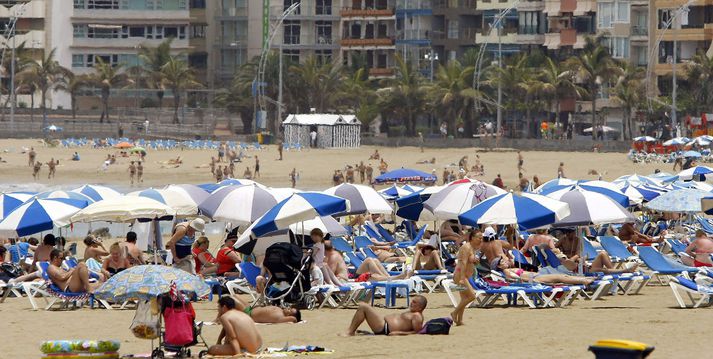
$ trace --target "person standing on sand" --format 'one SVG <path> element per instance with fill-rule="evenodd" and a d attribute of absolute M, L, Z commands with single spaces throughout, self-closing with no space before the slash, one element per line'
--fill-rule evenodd
<path fill-rule="evenodd" d="M 219 144 L 218 155 L 218 162 L 223 162 L 225 155 L 225 145 L 222 141 L 220 145 Z"/>
<path fill-rule="evenodd" d="M 459 291 L 460 297 L 460 301 L 453 312 L 450 315 L 456 325 L 459 326 L 463 324 L 463 316 L 465 309 L 476 297 L 475 292 L 470 284 L 468 279 L 472 277 L 475 273 L 475 266 L 480 262 L 474 253 L 479 249 L 482 240 L 482 234 L 479 230 L 475 229 L 469 233 L 468 241 L 461 246 L 457 253 L 457 257 L 453 278 L 453 282 L 463 289 Z"/>
<path fill-rule="evenodd" d="M 223 173 L 222 166 L 219 165 L 216 170 L 214 174 L 216 181 L 217 182 L 221 182 L 223 179 Z"/>
<path fill-rule="evenodd" d="M 360 179 L 360 183 L 364 184 L 365 178 L 366 167 L 363 162 L 364 161 L 360 161 L 360 163 L 357 168 L 359 173 Z"/>
<path fill-rule="evenodd" d="M 48 179 L 53 178 L 55 177 L 56 171 L 56 167 L 59 163 L 59 161 L 55 161 L 54 158 L 50 158 L 52 159 L 47 163 L 49 169 L 48 178 Z"/>
<path fill-rule="evenodd" d="M 33 167 L 33 177 L 35 180 L 39 180 L 39 172 L 42 165 L 42 163 L 38 161 L 35 161 Z"/>
<path fill-rule="evenodd" d="M 231 162 L 228 167 L 228 173 L 230 178 L 235 178 L 234 171 L 235 167 L 234 162 Z"/>
<path fill-rule="evenodd" d="M 349 166 L 348 166 L 346 170 L 346 182 L 352 184 L 354 183 L 354 171 L 353 167 Z"/>
<path fill-rule="evenodd" d="M 256 154 L 255 159 L 255 165 L 254 176 L 255 178 L 259 178 L 260 176 L 260 164 L 258 156 Z"/>
<path fill-rule="evenodd" d="M 34 167 L 35 163 L 36 153 L 33 147 L 32 146 L 30 150 L 28 153 L 28 166 L 30 167 Z"/>
<path fill-rule="evenodd" d="M 296 188 L 297 177 L 298 175 L 296 169 L 297 168 L 293 168 L 289 175 L 291 183 L 291 187 L 294 188 Z"/>
<path fill-rule="evenodd" d="M 283 159 L 283 141 L 281 140 L 279 140 L 277 144 L 278 154 L 279 152 L 279 159 L 277 160 L 282 161 Z"/>
<path fill-rule="evenodd" d="M 557 178 L 566 178 L 564 171 L 564 163 L 562 162 L 560 162 L 558 169 Z"/>
<path fill-rule="evenodd" d="M 424 151 L 424 138 L 422 132 L 418 132 L 418 137 L 420 149 L 420 152 L 423 153 Z"/>
<path fill-rule="evenodd" d="M 215 157 L 212 156 L 211 158 L 210 167 L 211 174 L 213 174 L 215 173 L 216 165 L 216 161 Z"/>
<path fill-rule="evenodd" d="M 137 183 L 143 183 L 143 169 L 142 161 L 139 161 L 137 165 Z"/>
<path fill-rule="evenodd" d="M 367 182 L 370 184 L 372 183 L 373 177 L 373 168 L 371 164 L 369 163 L 367 166 L 365 171 L 366 171 Z"/>
<path fill-rule="evenodd" d="M 517 153 L 518 163 L 517 165 L 518 173 L 523 173 L 521 172 L 526 171 L 523 166 L 524 162 L 524 158 L 521 152 L 521 151 L 518 150 Z"/>
<path fill-rule="evenodd" d="M 134 163 L 134 161 L 131 161 L 129 166 L 128 169 L 128 170 L 130 174 L 130 183 L 133 187 L 136 174 L 136 167 Z"/>
<path fill-rule="evenodd" d="M 223 178 L 227 179 L 230 178 L 231 178 L 229 171 L 229 167 L 227 164 L 223 169 Z"/>

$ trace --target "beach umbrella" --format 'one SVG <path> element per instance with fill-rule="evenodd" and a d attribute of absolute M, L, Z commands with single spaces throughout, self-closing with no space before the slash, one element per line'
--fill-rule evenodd
<path fill-rule="evenodd" d="M 695 145 L 702 146 L 708 146 L 711 144 L 711 140 L 702 136 L 701 136 L 694 138 L 694 139 L 686 144 L 689 146 Z"/>
<path fill-rule="evenodd" d="M 317 216 L 327 216 L 336 214 L 349 212 L 349 202 L 342 198 L 321 193 L 315 192 L 299 192 L 278 203 L 253 224 L 254 225 L 250 231 L 246 231 L 243 235 L 258 237 L 281 229 L 285 229 L 291 224 L 312 219 Z M 239 239 L 235 247 L 237 248 L 242 244 Z"/>
<path fill-rule="evenodd" d="M 279 202 L 275 195 L 268 190 L 254 184 L 249 185 L 237 186 L 227 186 L 220 189 L 211 194 L 208 198 L 199 205 L 199 209 L 201 213 L 217 221 L 223 221 L 228 222 L 234 225 L 246 225 L 254 222 L 262 216 Z"/>
<path fill-rule="evenodd" d="M 644 176 L 636 174 L 631 175 L 627 175 L 619 177 L 611 182 L 620 185 L 624 184 L 637 185 L 643 184 L 656 185 L 660 185 L 660 180 L 656 179 L 649 176 Z"/>
<path fill-rule="evenodd" d="M 195 203 L 200 204 L 207 199 L 210 195 L 210 193 L 199 187 L 195 185 L 189 184 L 172 184 L 165 187 L 164 190 L 179 193 L 183 195 L 191 198 Z"/>
<path fill-rule="evenodd" d="M 88 200 L 60 199 L 62 198 L 50 199 L 43 199 L 35 198 L 18 207 L 4 218 L 0 223 L 0 236 L 12 238 L 16 238 L 31 235 L 39 232 L 51 230 L 56 227 L 62 227 L 68 225 L 70 217 L 78 212 L 88 204 Z"/>
<path fill-rule="evenodd" d="M 557 193 L 562 193 L 574 190 L 574 189 L 579 188 L 589 191 L 600 193 L 616 201 L 623 206 L 627 207 L 633 204 L 640 203 L 643 199 L 640 195 L 632 199 L 626 195 L 614 184 L 603 181 L 580 181 L 575 185 L 557 187 L 551 187 L 540 192 L 538 194 L 547 195 L 554 194 L 558 197 Z"/>
<path fill-rule="evenodd" d="M 702 156 L 700 152 L 690 150 L 692 151 L 687 151 L 683 153 L 683 157 L 686 158 L 701 158 Z"/>
<path fill-rule="evenodd" d="M 368 212 L 372 214 L 389 214 L 393 212 L 393 208 L 378 192 L 371 187 L 362 185 L 344 183 L 326 190 L 323 193 L 346 199 L 350 204 L 350 210 L 348 214 L 360 214 Z"/>
<path fill-rule="evenodd" d="M 436 218 L 431 211 L 424 208 L 423 202 L 429 199 L 432 194 L 438 192 L 447 186 L 433 186 L 429 187 L 426 187 L 423 191 L 411 194 L 395 200 L 396 208 L 396 215 L 405 219 L 417 221 L 435 221 Z"/>
<path fill-rule="evenodd" d="M 144 197 L 152 199 L 164 204 L 176 211 L 176 215 L 181 217 L 194 216 L 198 216 L 198 204 L 188 195 L 180 192 L 163 189 L 148 189 L 140 191 L 132 192 L 127 194 L 128 197 Z"/>
<path fill-rule="evenodd" d="M 621 204 L 607 196 L 597 192 L 589 191 L 579 187 L 576 187 L 569 191 L 558 191 L 549 194 L 546 196 L 569 204 L 570 215 L 562 219 L 555 222 L 554 226 L 565 227 L 612 223 L 623 223 L 635 221 L 635 217 L 625 208 Z"/>
<path fill-rule="evenodd" d="M 379 194 L 388 199 L 391 200 L 412 194 L 412 193 L 417 192 L 406 188 L 408 186 L 399 186 L 395 184 L 387 188 L 378 191 Z"/>
<path fill-rule="evenodd" d="M 176 210 L 156 200 L 147 197 L 137 196 L 121 196 L 121 197 L 106 199 L 91 204 L 71 217 L 71 222 L 92 222 L 96 221 L 119 222 L 129 222 L 135 220 L 143 220 L 164 219 L 176 216 Z"/>
<path fill-rule="evenodd" d="M 86 201 L 90 203 L 95 201 L 88 196 L 79 193 L 70 191 L 57 190 L 55 191 L 50 191 L 38 193 L 35 197 L 42 199 L 72 199 L 82 201 Z"/>
<path fill-rule="evenodd" d="M 432 183 L 437 180 L 437 176 L 432 174 L 421 171 L 410 169 L 401 168 L 401 169 L 394 170 L 383 174 L 375 178 L 375 183 L 396 183 L 419 182 L 428 182 Z"/>
<path fill-rule="evenodd" d="M 667 191 L 658 191 L 648 187 L 644 185 L 635 185 L 624 183 L 624 185 L 620 187 L 621 191 L 630 198 L 633 198 L 637 196 L 641 197 L 645 201 L 649 201 L 657 197 Z"/>
<path fill-rule="evenodd" d="M 696 189 L 707 192 L 713 192 L 713 186 L 705 182 L 693 181 L 677 181 L 669 184 L 670 190 L 683 189 Z"/>
<path fill-rule="evenodd" d="M 690 140 L 689 138 L 685 137 L 677 137 L 671 139 L 664 142 L 663 143 L 664 146 L 671 146 L 686 145 Z"/>
<path fill-rule="evenodd" d="M 461 224 L 472 226 L 483 224 L 511 225 L 516 224 L 526 229 L 536 228 L 551 224 L 570 215 L 569 204 L 536 194 L 525 193 L 518 195 L 511 192 L 486 199 L 463 213 L 458 218 Z"/>
<path fill-rule="evenodd" d="M 695 213 L 702 212 L 701 202 L 702 198 L 711 197 L 711 193 L 695 189 L 688 189 L 684 188 L 670 191 L 659 196 L 646 204 L 645 207 L 651 210 L 662 212 L 689 213 Z"/>
<path fill-rule="evenodd" d="M 12 192 L 0 194 L 0 210 L 1 208 L 0 217 L 1 215 L 0 221 L 4 218 L 15 209 L 27 201 L 34 197 L 37 193 L 29 192 Z"/>
<path fill-rule="evenodd" d="M 217 183 L 213 183 L 201 184 L 197 186 L 201 188 L 210 193 L 212 193 L 223 187 L 230 186 L 250 185 L 255 184 L 262 186 L 262 185 L 254 181 L 246 179 L 227 179 Z"/>
<path fill-rule="evenodd" d="M 615 132 L 619 132 L 620 131 L 616 129 L 608 126 L 602 126 L 602 131 L 605 133 Z M 592 126 L 588 128 L 586 128 L 582 131 L 585 133 L 591 133 L 593 130 Z"/>
<path fill-rule="evenodd" d="M 668 178 L 674 176 L 673 174 L 665 172 L 657 172 L 659 173 L 654 173 L 648 176 L 650 178 L 654 180 L 659 182 L 659 184 Z"/>
<path fill-rule="evenodd" d="M 439 219 L 457 219 L 459 215 L 487 198 L 508 192 L 495 186 L 490 185 L 483 182 L 465 183 L 447 186 L 438 192 L 431 195 L 429 199 L 424 202 L 424 208 L 430 211 Z"/>
<path fill-rule="evenodd" d="M 131 148 L 130 152 L 133 153 L 137 153 L 141 152 L 145 154 L 147 153 L 146 149 L 144 147 L 138 146 L 134 146 L 136 147 Z"/>
<path fill-rule="evenodd" d="M 121 193 L 109 187 L 97 185 L 85 185 L 71 190 L 71 192 L 79 193 L 90 198 L 94 202 L 106 199 L 120 197 Z"/>
<path fill-rule="evenodd" d="M 123 270 L 110 278 L 93 292 L 94 296 L 100 299 L 122 302 L 130 300 L 149 300 L 170 292 L 171 286 L 175 284 L 175 289 L 190 296 L 204 297 L 210 294 L 211 287 L 201 278 L 176 268 L 159 265 L 140 265 Z"/>
<path fill-rule="evenodd" d="M 556 178 L 558 179 L 553 179 L 545 182 L 538 187 L 533 191 L 536 193 L 540 193 L 543 191 L 554 187 L 559 188 L 566 186 L 575 185 L 579 181 L 566 178 Z"/>
<path fill-rule="evenodd" d="M 119 142 L 113 147 L 120 149 L 129 149 L 134 147 L 134 145 L 130 143 L 126 142 Z"/>
<path fill-rule="evenodd" d="M 713 173 L 713 168 L 705 166 L 696 166 L 679 172 L 674 178 L 686 181 L 693 180 L 698 180 L 702 181 L 705 180 L 705 176 L 708 174 Z"/>
<path fill-rule="evenodd" d="M 323 216 L 302 222 L 291 224 L 288 228 L 294 233 L 300 235 L 310 235 L 311 230 L 317 228 L 326 234 L 328 233 L 332 236 L 341 236 L 348 235 L 347 230 L 337 220 L 330 216 Z"/>
<path fill-rule="evenodd" d="M 632 140 L 635 142 L 654 142 L 658 141 L 654 138 L 649 136 L 639 136 L 641 137 L 636 137 Z"/>
<path fill-rule="evenodd" d="M 268 190 L 274 195 L 278 202 L 283 200 L 287 198 L 296 193 L 304 192 L 302 191 L 294 188 L 286 187 L 269 187 Z"/>
<path fill-rule="evenodd" d="M 60 132 L 63 130 L 62 127 L 59 127 L 55 125 L 51 125 L 46 127 L 42 130 L 45 132 Z"/>

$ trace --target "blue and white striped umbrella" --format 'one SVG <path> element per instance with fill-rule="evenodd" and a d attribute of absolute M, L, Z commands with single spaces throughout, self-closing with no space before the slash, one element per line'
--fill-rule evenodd
<path fill-rule="evenodd" d="M 362 185 L 344 183 L 325 190 L 324 193 L 349 200 L 350 206 L 350 212 L 346 214 L 360 214 L 364 213 L 379 214 L 389 214 L 393 212 L 393 208 L 382 196 L 371 187 Z"/>
<path fill-rule="evenodd" d="M 180 217 L 198 216 L 198 205 L 189 195 L 164 189 L 148 189 L 140 191 L 132 192 L 126 195 L 129 196 L 136 196 L 150 198 L 166 205 L 172 208 L 176 211 L 176 215 Z"/>
<path fill-rule="evenodd" d="M 507 193 L 486 199 L 460 215 L 458 218 L 461 224 L 472 226 L 476 226 L 480 224 L 489 224 L 506 225 L 517 224 L 526 229 L 536 228 L 549 225 L 570 215 L 569 204 L 536 194 L 524 193 L 520 195 Z"/>
<path fill-rule="evenodd" d="M 426 188 L 419 192 L 408 195 L 400 198 L 395 201 L 397 207 L 396 211 L 396 215 L 402 218 L 417 221 L 433 221 L 437 219 L 432 212 L 424 208 L 423 202 L 427 201 L 431 195 L 438 192 L 447 186 L 432 186 Z"/>
<path fill-rule="evenodd" d="M 278 203 L 279 199 L 270 191 L 255 184 L 250 185 L 236 186 L 226 186 L 214 192 L 204 201 L 199 206 L 200 213 L 217 221 L 224 221 L 230 223 L 235 226 L 250 224 L 257 220 Z"/>
<path fill-rule="evenodd" d="M 713 186 L 705 182 L 693 181 L 677 181 L 670 184 L 671 190 L 682 189 L 695 189 L 707 192 L 713 192 Z"/>
<path fill-rule="evenodd" d="M 713 168 L 705 166 L 696 166 L 682 171 L 677 174 L 677 179 L 686 181 L 693 180 L 697 180 L 704 181 L 707 174 L 713 173 Z"/>
<path fill-rule="evenodd" d="M 70 199 L 82 201 L 86 201 L 90 203 L 95 202 L 91 198 L 87 196 L 80 193 L 60 190 L 50 191 L 40 193 L 35 196 L 36 198 L 45 199 Z"/>
<path fill-rule="evenodd" d="M 210 196 L 209 192 L 203 189 L 198 186 L 190 184 L 183 184 L 173 185 L 173 184 L 165 187 L 164 189 L 168 191 L 177 192 L 181 194 L 191 198 L 195 203 L 200 204 L 204 201 Z"/>
<path fill-rule="evenodd" d="M 579 188 L 589 191 L 600 193 L 611 198 L 623 206 L 627 207 L 634 204 L 641 203 L 644 197 L 639 196 L 634 198 L 630 198 L 626 195 L 614 184 L 603 181 L 580 181 L 574 185 L 556 187 L 554 186 L 544 190 L 538 194 L 549 196 L 554 193 L 567 192 Z"/>
<path fill-rule="evenodd" d="M 632 140 L 635 142 L 654 142 L 658 141 L 654 138 L 649 136 L 639 136 L 641 137 L 636 137 Z"/>
<path fill-rule="evenodd" d="M 612 182 L 616 184 L 621 184 L 623 183 L 631 185 L 639 185 L 643 184 L 652 185 L 657 185 L 657 186 L 661 184 L 660 180 L 656 179 L 647 176 L 643 176 L 636 174 L 631 175 L 627 175 L 619 177 Z"/>
<path fill-rule="evenodd" d="M 424 202 L 424 208 L 430 211 L 439 219 L 457 219 L 460 214 L 486 199 L 501 194 L 508 193 L 501 188 L 478 181 L 476 182 L 471 182 L 449 185 L 438 192 L 431 195 L 429 199 Z"/>
<path fill-rule="evenodd" d="M 413 189 L 408 185 L 403 186 L 399 186 L 395 184 L 385 189 L 378 191 L 381 195 L 389 200 L 393 200 L 406 196 L 419 191 Z M 416 187 L 420 189 L 420 187 Z"/>
<path fill-rule="evenodd" d="M 681 145 L 686 145 L 690 140 L 689 138 L 685 137 L 678 137 L 671 139 L 664 142 L 663 143 L 664 146 Z"/>
<path fill-rule="evenodd" d="M 246 179 L 227 179 L 217 183 L 213 183 L 201 184 L 197 186 L 210 193 L 212 193 L 226 186 L 235 186 L 256 184 L 262 187 L 262 185 L 254 181 Z"/>
<path fill-rule="evenodd" d="M 34 197 L 37 193 L 29 192 L 11 192 L 9 193 L 4 193 L 0 195 L 0 207 L 1 211 L 0 216 L 0 221 L 4 218 L 10 213 L 24 203 Z"/>
<path fill-rule="evenodd" d="M 121 193 L 109 187 L 97 185 L 85 185 L 78 188 L 71 190 L 71 192 L 79 193 L 90 198 L 94 202 L 106 199 L 121 197 Z"/>
<path fill-rule="evenodd" d="M 0 222 L 0 236 L 15 238 L 31 235 L 39 232 L 51 230 L 56 227 L 62 227 L 69 224 L 70 217 L 88 205 L 88 200 L 60 199 L 41 199 L 35 198 L 21 205 L 12 212 Z"/>
<path fill-rule="evenodd" d="M 551 193 L 546 196 L 569 204 L 570 215 L 562 219 L 555 222 L 555 226 L 565 227 L 611 223 L 623 223 L 635 221 L 635 217 L 625 208 L 616 201 L 603 194 L 583 189 L 579 187 L 575 187 L 572 191 L 559 191 Z"/>
<path fill-rule="evenodd" d="M 578 181 L 570 179 L 564 178 L 559 178 L 550 180 L 542 184 L 533 191 L 536 193 L 540 193 L 551 188 L 556 187 L 560 188 L 566 186 L 577 184 Z"/>
<path fill-rule="evenodd" d="M 293 195 L 277 204 L 256 221 L 250 232 L 253 236 L 258 237 L 282 229 L 286 228 L 291 224 L 312 219 L 317 216 L 326 216 L 348 212 L 350 207 L 348 200 L 338 197 L 316 192 L 302 192 L 293 194 Z M 239 247 L 240 243 L 236 243 L 236 248 Z"/>
<path fill-rule="evenodd" d="M 701 146 L 703 147 L 708 146 L 711 144 L 711 140 L 702 136 L 700 136 L 695 138 L 686 145 L 691 146 L 695 144 L 696 145 Z"/>
<path fill-rule="evenodd" d="M 636 196 L 642 197 L 644 201 L 648 202 L 657 197 L 666 191 L 655 190 L 651 187 L 647 187 L 646 185 L 633 185 L 625 183 L 623 186 L 620 186 L 621 191 L 630 198 Z"/>

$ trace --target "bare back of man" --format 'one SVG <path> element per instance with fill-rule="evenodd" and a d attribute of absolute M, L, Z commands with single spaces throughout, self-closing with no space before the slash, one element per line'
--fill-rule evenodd
<path fill-rule="evenodd" d="M 223 344 L 214 345 L 210 349 L 209 354 L 217 356 L 232 356 L 245 353 L 257 354 L 262 348 L 262 339 L 255 325 L 255 322 L 245 313 L 235 310 L 229 310 L 219 317 L 219 321 L 223 327 L 223 331 L 225 338 Z"/>
<path fill-rule="evenodd" d="M 493 240 L 491 241 L 483 242 L 481 245 L 481 250 L 488 263 L 490 263 L 496 259 L 504 255 L 503 245 L 508 243 L 500 240 Z"/>
<path fill-rule="evenodd" d="M 333 250 L 326 250 L 325 253 L 326 261 L 328 266 L 337 278 L 347 281 L 349 277 L 348 274 L 348 269 L 346 264 L 342 256 L 337 251 Z"/>

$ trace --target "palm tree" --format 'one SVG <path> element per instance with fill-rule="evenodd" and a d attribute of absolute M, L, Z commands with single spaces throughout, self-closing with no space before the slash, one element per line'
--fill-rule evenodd
<path fill-rule="evenodd" d="M 645 70 L 638 66 L 634 65 L 629 62 L 624 62 L 622 65 L 622 71 L 613 90 L 613 100 L 617 102 L 622 106 L 623 116 L 623 131 L 624 139 L 632 139 L 631 113 L 641 105 L 644 99 L 645 87 L 643 81 L 645 74 Z"/>
<path fill-rule="evenodd" d="M 697 112 L 704 111 L 713 107 L 713 57 L 709 57 L 705 52 L 699 51 L 686 66 L 687 76 L 687 82 L 691 84 L 688 89 L 693 97 L 693 103 L 699 104 L 693 110 Z"/>
<path fill-rule="evenodd" d="M 435 78 L 433 84 L 426 86 L 434 106 L 449 119 L 449 127 L 455 130 L 457 120 L 464 119 L 466 113 L 473 107 L 473 103 L 479 97 L 476 91 L 472 86 L 472 80 L 474 69 L 472 66 L 462 66 L 460 62 L 455 60 L 448 62 L 447 66 L 439 65 L 435 74 Z M 465 123 L 470 123 L 470 121 L 465 121 Z"/>
<path fill-rule="evenodd" d="M 427 111 L 427 94 L 423 85 L 424 81 L 422 75 L 408 62 L 395 55 L 396 67 L 396 75 L 394 79 L 386 79 L 383 84 L 384 86 L 376 92 L 382 95 L 381 104 L 383 111 L 391 113 L 402 118 L 406 127 L 407 135 L 415 136 L 416 118 Z"/>
<path fill-rule="evenodd" d="M 77 96 L 80 91 L 86 87 L 89 83 L 88 76 L 84 75 L 77 75 L 71 72 L 67 72 L 65 76 L 61 78 L 59 84 L 57 85 L 57 89 L 66 92 L 70 95 L 71 104 L 72 118 L 76 118 L 77 102 Z"/>
<path fill-rule="evenodd" d="M 89 79 L 92 84 L 100 89 L 100 96 L 102 104 L 102 113 L 100 118 L 100 122 L 103 123 L 105 118 L 109 121 L 109 99 L 113 88 L 123 87 L 129 83 L 127 75 L 121 71 L 123 67 L 121 64 L 112 66 L 112 64 L 104 61 L 101 57 L 95 57 L 94 72 L 89 75 Z"/>
<path fill-rule="evenodd" d="M 601 37 L 594 38 L 588 37 L 586 43 L 585 47 L 579 56 L 570 58 L 567 63 L 573 67 L 579 81 L 583 83 L 587 91 L 590 98 L 592 109 L 592 136 L 595 140 L 598 131 L 594 130 L 597 124 L 596 117 L 596 100 L 603 84 L 609 83 L 618 76 L 621 71 L 611 56 L 608 50 L 601 43 Z"/>
<path fill-rule="evenodd" d="M 39 62 L 35 61 L 31 62 L 19 75 L 22 81 L 29 85 L 33 88 L 40 91 L 41 99 L 41 106 L 43 113 L 43 128 L 47 126 L 47 106 L 46 108 L 47 93 L 55 89 L 60 84 L 60 80 L 71 71 L 63 67 L 54 59 L 56 51 L 56 49 L 52 49 L 51 51 L 41 58 Z M 32 94 L 34 98 L 34 92 Z"/>
<path fill-rule="evenodd" d="M 15 50 L 15 74 L 18 75 L 34 60 L 31 53 L 32 49 L 26 47 L 26 42 L 24 41 L 18 45 Z M 11 67 L 12 56 L 4 56 L 2 63 L 2 68 L 3 68 L 7 78 L 11 77 Z M 5 119 L 5 110 L 12 99 L 8 92 L 8 95 L 2 105 L 2 111 L 1 120 Z M 23 84 L 18 80 L 15 85 L 16 95 L 18 90 Z M 34 101 L 33 97 L 30 101 Z"/>
<path fill-rule="evenodd" d="M 178 109 L 180 105 L 181 95 L 186 89 L 201 87 L 202 85 L 196 81 L 192 70 L 185 61 L 174 56 L 171 56 L 166 64 L 161 68 L 162 80 L 162 85 L 171 90 L 173 94 L 174 123 L 179 124 Z"/>
<path fill-rule="evenodd" d="M 158 100 L 158 107 L 161 108 L 163 99 L 165 94 L 165 90 L 163 83 L 162 69 L 168 62 L 171 57 L 171 45 L 174 38 L 168 38 L 155 47 L 141 46 L 139 50 L 139 58 L 141 63 L 140 67 L 146 75 L 145 81 L 148 88 L 155 89 Z"/>
<path fill-rule="evenodd" d="M 243 124 L 243 131 L 247 134 L 252 132 L 253 124 L 255 99 L 252 95 L 252 85 L 257 69 L 257 64 L 251 61 L 241 66 L 235 75 L 229 87 L 219 92 L 216 97 L 216 103 L 220 106 L 224 107 L 228 112 L 238 114 Z"/>
<path fill-rule="evenodd" d="M 509 111 L 513 111 L 525 108 L 530 105 L 527 103 L 528 87 L 528 82 L 530 82 L 533 75 L 533 70 L 527 67 L 527 56 L 522 54 L 511 58 L 503 67 L 493 66 L 489 67 L 488 72 L 488 78 L 486 82 L 491 88 L 501 87 L 502 89 L 504 100 L 502 104 L 506 118 Z"/>
<path fill-rule="evenodd" d="M 561 98 L 569 96 L 579 97 L 584 90 L 576 84 L 575 77 L 575 72 L 566 66 L 548 56 L 540 70 L 539 77 L 542 84 L 542 90 L 546 97 L 551 112 L 554 113 L 556 123 L 559 123 L 560 105 Z"/>
<path fill-rule="evenodd" d="M 301 64 L 296 64 L 290 67 L 290 72 L 294 74 L 301 85 L 301 90 L 299 96 L 301 103 L 311 108 L 315 108 L 317 112 L 322 113 L 329 110 L 333 110 L 339 97 L 339 88 L 342 83 L 342 67 L 333 62 L 326 62 L 321 65 L 315 56 L 310 56 Z"/>
<path fill-rule="evenodd" d="M 350 76 L 345 76 L 340 93 L 342 98 L 340 102 L 342 106 L 341 110 L 352 111 L 362 123 L 363 126 L 368 126 L 371 121 L 377 116 L 379 107 L 377 103 L 378 99 L 376 93 L 372 87 L 373 83 L 368 77 L 366 68 L 359 68 Z"/>

